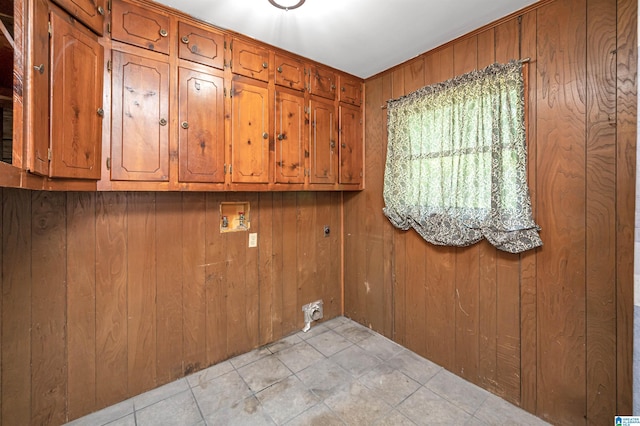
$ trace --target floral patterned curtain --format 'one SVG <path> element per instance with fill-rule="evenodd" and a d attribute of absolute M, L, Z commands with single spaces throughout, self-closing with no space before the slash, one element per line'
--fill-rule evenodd
<path fill-rule="evenodd" d="M 437 245 L 468 246 L 485 238 L 497 248 L 508 252 L 519 253 L 542 245 L 537 226 L 532 217 L 532 210 L 526 178 L 526 159 L 524 109 L 524 84 L 521 61 L 513 61 L 507 64 L 494 64 L 484 69 L 459 76 L 451 80 L 422 88 L 406 96 L 388 102 L 388 143 L 384 182 L 384 213 L 395 227 L 405 230 L 413 228 L 426 240 Z"/>

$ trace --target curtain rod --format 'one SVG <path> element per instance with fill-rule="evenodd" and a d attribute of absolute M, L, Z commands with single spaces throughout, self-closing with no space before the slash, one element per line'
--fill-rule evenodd
<path fill-rule="evenodd" d="M 529 57 L 525 58 L 518 60 L 523 63 L 529 63 L 531 60 L 531 58 Z M 381 106 L 381 109 L 387 109 L 387 104 L 385 104 Z"/>

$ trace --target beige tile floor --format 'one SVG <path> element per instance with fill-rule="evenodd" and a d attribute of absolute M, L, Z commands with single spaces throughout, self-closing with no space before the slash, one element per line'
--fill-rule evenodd
<path fill-rule="evenodd" d="M 315 326 L 307 333 L 298 332 L 270 345 L 239 356 L 77 420 L 69 425 L 152 426 L 165 425 L 450 425 L 542 425 L 546 423 L 378 334 L 344 317 L 339 317 Z"/>

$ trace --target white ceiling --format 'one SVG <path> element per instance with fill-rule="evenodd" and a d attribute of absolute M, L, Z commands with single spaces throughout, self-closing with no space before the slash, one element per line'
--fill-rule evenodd
<path fill-rule="evenodd" d="M 308 0 L 298 9 L 286 11 L 275 8 L 266 0 L 155 0 L 222 28 L 232 30 L 362 78 L 367 78 L 531 4 L 536 0 L 335 0 Z"/>

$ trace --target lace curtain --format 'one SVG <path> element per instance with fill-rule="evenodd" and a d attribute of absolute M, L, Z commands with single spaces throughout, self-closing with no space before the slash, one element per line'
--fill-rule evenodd
<path fill-rule="evenodd" d="M 526 178 L 526 159 L 524 109 L 524 84 L 521 61 L 513 61 L 507 64 L 494 64 L 482 70 L 469 73 L 445 82 L 422 88 L 406 96 L 388 102 L 388 143 L 384 182 L 384 213 L 395 227 L 405 230 L 413 228 L 426 240 L 437 245 L 468 246 L 485 238 L 497 248 L 508 252 L 517 253 L 543 245 L 538 233 L 539 229 L 533 219 L 530 199 Z"/>

